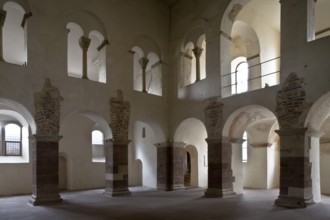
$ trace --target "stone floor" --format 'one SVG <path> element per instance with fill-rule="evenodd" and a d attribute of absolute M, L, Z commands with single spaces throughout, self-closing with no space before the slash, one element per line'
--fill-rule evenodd
<path fill-rule="evenodd" d="M 145 188 L 131 188 L 132 193 L 132 197 L 126 197 L 108 198 L 103 195 L 103 189 L 74 192 L 62 192 L 63 204 L 45 206 L 33 207 L 27 204 L 30 196 L 0 197 L 0 219 L 3 220 L 70 220 L 74 219 L 85 220 L 97 220 L 101 219 L 120 220 L 180 220 L 230 220 L 235 219 L 254 220 L 258 219 L 263 220 L 274 220 L 272 219 L 291 220 L 315 220 L 330 219 L 330 197 L 324 196 L 322 202 L 305 209 L 287 209 L 274 206 L 274 200 L 278 194 L 278 190 L 245 190 L 243 195 L 223 199 L 217 198 L 203 198 L 204 189 L 193 189 L 171 192 L 163 192 Z"/>

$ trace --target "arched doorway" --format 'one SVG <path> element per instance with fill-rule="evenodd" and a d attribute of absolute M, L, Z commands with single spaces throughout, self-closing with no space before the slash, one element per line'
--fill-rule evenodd
<path fill-rule="evenodd" d="M 312 169 L 311 173 L 313 192 L 313 198 L 314 202 L 321 202 L 321 194 L 330 194 L 330 173 L 328 168 L 330 164 L 330 110 L 329 108 L 330 104 L 330 91 L 319 98 L 313 105 L 309 111 L 307 115 L 305 123 L 305 127 L 308 128 L 308 142 L 310 151 L 309 152 L 310 161 L 312 165 Z"/>
<path fill-rule="evenodd" d="M 206 128 L 203 123 L 199 120 L 195 118 L 189 118 L 182 121 L 177 128 L 174 135 L 174 142 L 181 142 L 186 143 L 185 150 L 189 154 L 191 167 L 190 174 L 190 185 L 192 186 L 207 187 L 207 175 L 208 169 L 206 160 L 207 156 L 207 144 L 205 140 L 207 136 Z"/>
<path fill-rule="evenodd" d="M 188 145 L 184 147 L 186 154 L 184 174 L 184 186 L 187 187 L 194 187 L 198 186 L 198 153 L 196 147 L 192 145 Z"/>
<path fill-rule="evenodd" d="M 277 119 L 273 113 L 265 107 L 257 105 L 252 105 L 243 107 L 233 112 L 226 121 L 223 131 L 223 140 L 228 143 L 229 143 L 232 148 L 232 165 L 233 175 L 235 176 L 234 191 L 238 194 L 242 193 L 244 187 L 248 188 L 267 189 L 278 187 L 279 183 L 279 147 L 277 135 L 275 131 L 278 127 Z"/>

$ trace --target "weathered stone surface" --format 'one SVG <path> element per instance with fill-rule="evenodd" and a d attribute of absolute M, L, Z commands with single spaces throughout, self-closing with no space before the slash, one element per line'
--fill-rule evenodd
<path fill-rule="evenodd" d="M 127 142 L 128 140 L 128 130 L 130 114 L 130 105 L 128 101 L 124 101 L 123 98 L 123 94 L 121 90 L 117 90 L 117 97 L 111 97 L 110 100 L 110 115 L 111 121 L 110 125 L 113 135 L 113 137 L 114 141 L 119 142 Z"/>
<path fill-rule="evenodd" d="M 51 136 L 55 135 L 56 137 L 59 133 L 60 109 L 60 102 L 64 99 L 60 95 L 59 90 L 51 85 L 50 79 L 46 78 L 41 92 L 37 92 L 34 96 L 35 102 L 35 119 L 37 127 L 37 135 Z"/>
<path fill-rule="evenodd" d="M 296 73 L 290 73 L 283 85 L 282 89 L 278 91 L 277 98 L 277 109 L 276 109 L 279 121 L 280 128 L 287 128 L 302 127 L 302 121 L 300 118 L 305 110 L 307 105 L 306 98 L 306 94 L 304 88 L 303 90 L 303 85 L 304 79 L 299 78 Z"/>
<path fill-rule="evenodd" d="M 210 138 L 215 138 L 220 137 L 222 136 L 221 131 L 222 133 L 223 115 L 222 109 L 223 105 L 223 104 L 214 100 L 209 100 L 211 101 L 209 105 L 205 108 L 205 115 L 206 127 L 209 139 Z"/>
<path fill-rule="evenodd" d="M 35 118 L 37 126 L 37 134 L 32 138 L 31 145 L 32 153 L 31 151 L 32 161 L 32 197 L 30 201 L 31 205 L 39 205 L 62 202 L 62 200 L 59 194 L 59 190 L 58 186 L 59 182 L 58 172 L 59 160 L 59 148 L 58 143 L 62 136 L 58 136 L 59 132 L 60 107 L 60 103 L 63 99 L 60 95 L 59 90 L 51 85 L 50 80 L 46 77 L 42 91 L 34 94 L 35 102 Z"/>

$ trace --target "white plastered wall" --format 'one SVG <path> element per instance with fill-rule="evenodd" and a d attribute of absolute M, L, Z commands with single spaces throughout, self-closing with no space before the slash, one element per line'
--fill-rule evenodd
<path fill-rule="evenodd" d="M 197 153 L 198 172 L 198 179 L 197 186 L 203 187 L 207 187 L 207 161 L 205 161 L 207 157 L 207 144 L 205 140 L 207 138 L 207 134 L 206 129 L 204 125 L 200 120 L 193 118 L 189 118 L 181 122 L 179 126 L 178 126 L 174 135 L 174 142 L 182 142 L 188 145 L 186 149 L 189 153 L 189 145 L 193 145 L 196 149 Z M 192 161 L 192 165 L 196 162 Z M 195 180 L 191 182 L 196 182 Z M 190 159 L 194 159 L 193 157 Z"/>
<path fill-rule="evenodd" d="M 149 125 L 145 123 L 137 120 L 134 124 L 134 132 L 133 130 L 134 136 L 132 146 L 134 149 L 134 159 L 131 163 L 135 163 L 135 160 L 140 160 L 142 163 L 142 185 L 145 186 L 155 188 L 157 187 L 157 149 L 154 145 L 157 141 L 155 136 L 154 131 Z M 139 185 L 140 180 L 141 176 L 132 175 L 130 179 L 130 185 Z M 140 173 L 140 166 L 134 166 L 132 172 L 133 173 L 137 172 Z"/>

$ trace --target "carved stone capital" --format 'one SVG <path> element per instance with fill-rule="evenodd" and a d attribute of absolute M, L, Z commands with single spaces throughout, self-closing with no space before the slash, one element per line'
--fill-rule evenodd
<path fill-rule="evenodd" d="M 192 50 L 197 60 L 198 59 L 199 59 L 203 51 L 203 48 L 197 47 L 196 47 Z"/>
<path fill-rule="evenodd" d="M 1 9 L 0 10 L 0 26 L 3 27 L 5 21 L 6 15 L 7 12 L 5 10 Z"/>
<path fill-rule="evenodd" d="M 90 38 L 84 36 L 80 36 L 82 37 L 79 39 L 79 44 L 83 51 L 87 51 L 89 47 L 91 40 Z"/>
<path fill-rule="evenodd" d="M 148 59 L 144 57 L 142 57 L 139 61 L 141 66 L 143 70 L 146 70 L 146 68 L 149 62 L 149 59 Z"/>

